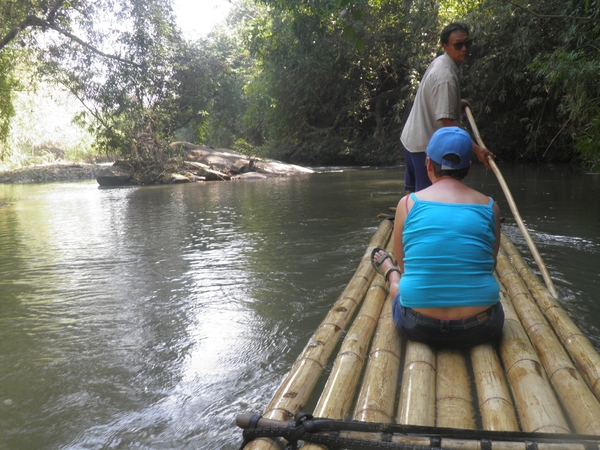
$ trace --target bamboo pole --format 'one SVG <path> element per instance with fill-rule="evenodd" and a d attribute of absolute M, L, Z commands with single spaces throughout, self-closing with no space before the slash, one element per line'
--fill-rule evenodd
<path fill-rule="evenodd" d="M 561 411 L 559 403 L 554 394 L 543 366 L 537 356 L 504 288 L 501 287 L 500 294 L 505 314 L 505 319 L 500 346 L 500 353 L 511 388 L 519 416 L 522 429 L 528 432 L 563 433 L 570 433 L 569 427 Z M 499 255 L 497 269 L 502 270 L 502 265 L 508 264 L 507 259 Z"/>
<path fill-rule="evenodd" d="M 281 384 L 263 413 L 266 419 L 289 420 L 304 407 L 320 377 L 326 364 L 338 343 L 343 331 L 353 316 L 356 309 L 363 299 L 376 273 L 373 268 L 370 259 L 372 249 L 376 247 L 384 247 L 389 240 L 393 227 L 391 221 L 386 220 L 381 222 L 370 242 L 357 270 L 351 280 L 300 355 L 291 370 Z M 270 439 L 258 439 L 245 446 L 245 450 L 275 450 L 281 448 L 280 444 Z"/>
<path fill-rule="evenodd" d="M 407 341 L 405 352 L 405 361 L 402 379 L 400 401 L 396 421 L 401 424 L 435 426 L 436 359 L 434 350 L 426 344 L 411 341 Z"/>
<path fill-rule="evenodd" d="M 360 312 L 354 321 L 343 342 L 327 382 L 313 413 L 314 417 L 338 419 L 345 418 L 350 409 L 359 379 L 362 374 L 368 347 L 372 337 L 383 305 L 386 297 L 386 288 L 376 281 L 368 293 Z"/>
<path fill-rule="evenodd" d="M 488 161 L 501 186 L 509 204 L 511 210 L 520 230 L 523 235 L 541 273 L 548 289 L 554 298 L 558 297 L 557 293 L 544 262 L 541 257 L 523 221 L 510 191 L 499 169 L 493 159 L 488 158 Z M 477 142 L 480 147 L 487 148 L 482 140 L 470 108 L 466 107 L 466 113 Z"/>
<path fill-rule="evenodd" d="M 384 278 L 380 276 L 376 276 L 373 281 L 360 310 L 352 325 L 348 331 L 335 361 L 330 375 L 314 410 L 313 416 L 321 418 L 344 419 L 350 410 L 365 363 L 366 354 L 388 292 Z M 311 443 L 302 447 L 306 450 L 314 450 L 324 448 L 319 445 Z"/>
<path fill-rule="evenodd" d="M 392 298 L 388 297 L 384 305 L 372 346 L 366 371 L 355 409 L 354 420 L 382 423 L 392 423 L 394 419 L 395 402 L 402 354 L 401 347 L 401 338 L 393 323 L 392 314 Z"/>
<path fill-rule="evenodd" d="M 502 264 L 499 270 L 502 279 L 510 294 L 512 303 L 531 341 L 568 416 L 576 431 L 583 434 L 600 434 L 600 404 L 571 361 L 567 353 L 544 316 L 535 303 L 527 287 L 515 268 L 509 264 Z M 509 260 L 503 247 L 499 256 L 504 260 Z"/>
<path fill-rule="evenodd" d="M 436 427 L 471 429 L 476 428 L 471 389 L 472 384 L 468 371 L 465 357 L 462 351 L 457 349 L 445 349 L 437 351 L 436 360 Z"/>
<path fill-rule="evenodd" d="M 504 371 L 494 347 L 490 344 L 482 344 L 471 348 L 470 353 L 473 370 L 483 429 L 497 431 L 518 431 L 519 427 L 514 405 L 511 398 Z"/>
<path fill-rule="evenodd" d="M 394 417 L 395 401 L 402 354 L 401 349 L 401 338 L 393 322 L 392 313 L 392 299 L 388 294 L 378 322 L 377 328 L 370 351 L 368 363 L 354 412 L 354 420 L 381 423 L 393 423 Z M 395 257 L 393 253 L 393 236 L 389 242 L 387 250 Z"/>
<path fill-rule="evenodd" d="M 563 345 L 570 355 L 578 370 L 582 375 L 598 400 L 600 400 L 600 356 L 590 341 L 568 315 L 564 309 L 557 300 L 553 298 L 540 282 L 531 269 L 523 260 L 517 249 L 506 236 L 502 236 L 502 247 L 510 257 L 515 268 L 519 273 L 527 285 L 541 311 L 550 323 Z"/>

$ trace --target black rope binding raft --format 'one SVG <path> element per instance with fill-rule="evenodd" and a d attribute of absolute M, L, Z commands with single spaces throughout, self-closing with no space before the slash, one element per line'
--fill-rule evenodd
<path fill-rule="evenodd" d="M 600 436 L 573 434 L 560 434 L 472 430 L 393 424 L 387 424 L 325 419 L 315 419 L 312 415 L 300 412 L 295 417 L 294 421 L 289 422 L 284 426 L 285 422 L 266 420 L 258 415 L 238 417 L 238 425 L 243 428 L 243 440 L 240 450 L 253 440 L 260 438 L 284 438 L 287 442 L 287 450 L 297 450 L 300 442 L 319 444 L 330 450 L 346 449 L 357 450 L 431 450 L 442 449 L 442 438 L 473 440 L 478 440 L 481 450 L 493 450 L 493 441 L 525 443 L 526 450 L 537 450 L 540 443 L 566 444 L 579 443 L 587 450 L 600 450 Z M 392 442 L 393 434 L 417 436 L 429 438 L 429 446 Z M 352 431 L 376 433 L 382 433 L 382 440 L 374 440 L 351 438 L 339 434 L 344 431 Z M 266 424 L 270 426 L 260 426 Z"/>

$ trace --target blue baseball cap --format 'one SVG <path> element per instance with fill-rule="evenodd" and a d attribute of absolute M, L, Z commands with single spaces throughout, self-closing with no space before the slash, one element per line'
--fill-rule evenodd
<path fill-rule="evenodd" d="M 426 149 L 427 156 L 433 161 L 442 165 L 442 170 L 456 170 L 469 167 L 472 154 L 472 141 L 468 133 L 464 130 L 455 126 L 443 127 L 437 130 L 431 138 Z M 453 163 L 444 157 L 450 154 L 456 154 L 460 159 L 460 163 Z"/>

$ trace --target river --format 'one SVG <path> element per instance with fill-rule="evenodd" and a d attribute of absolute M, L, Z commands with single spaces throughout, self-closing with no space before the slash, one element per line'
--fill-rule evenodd
<path fill-rule="evenodd" d="M 100 189 L 94 181 L 29 185 L 0 185 L 0 450 L 70 449 L 238 449 L 242 434 L 234 425 L 236 414 L 260 412 L 353 273 L 379 223 L 378 214 L 397 204 L 401 191 L 402 168 L 330 170 L 313 175 L 259 181 Z M 567 166 L 500 165 L 523 218 L 549 270 L 565 308 L 600 350 L 600 176 L 571 171 Z M 503 228 L 528 260 L 532 261 L 493 173 L 476 164 L 466 182 L 497 200 L 506 219 Z"/>

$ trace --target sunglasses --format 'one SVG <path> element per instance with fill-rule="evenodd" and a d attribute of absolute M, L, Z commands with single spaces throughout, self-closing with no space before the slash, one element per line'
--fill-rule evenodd
<path fill-rule="evenodd" d="M 464 46 L 468 49 L 470 48 L 473 42 L 473 40 L 471 39 L 469 39 L 462 42 L 455 43 L 453 44 L 448 44 L 453 46 L 455 50 L 459 51 L 462 50 L 463 46 Z"/>

